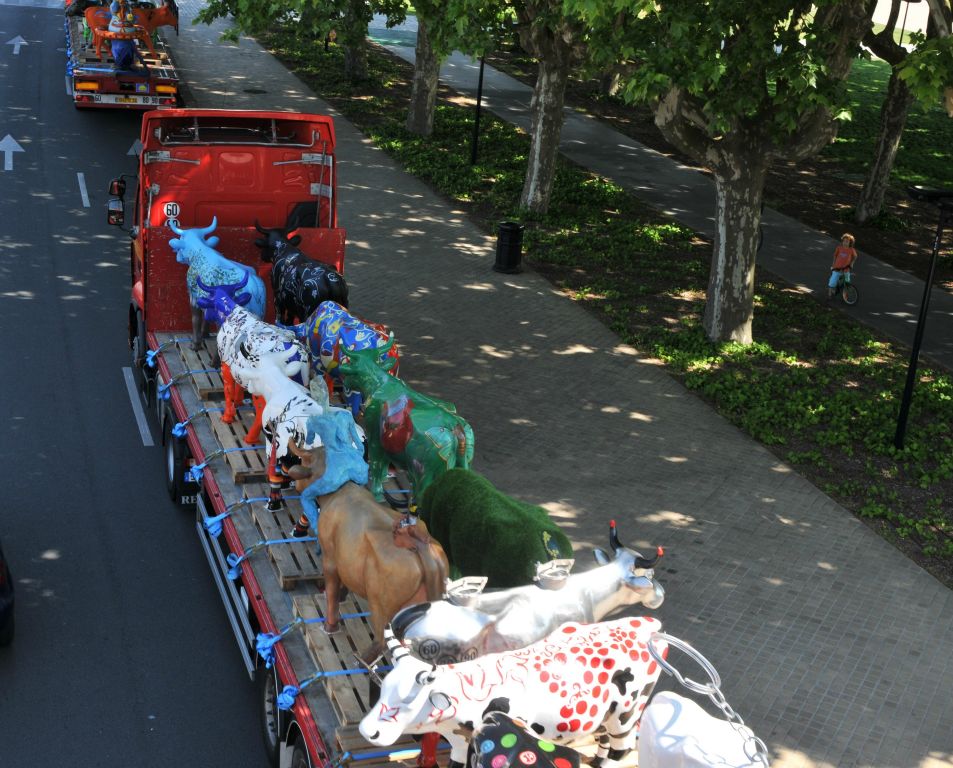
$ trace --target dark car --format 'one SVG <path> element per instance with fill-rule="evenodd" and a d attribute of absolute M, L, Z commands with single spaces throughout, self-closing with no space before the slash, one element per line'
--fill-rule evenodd
<path fill-rule="evenodd" d="M 0 547 L 0 646 L 7 646 L 13 641 L 15 628 L 14 603 L 14 587 L 12 577 L 1 546 Z"/>

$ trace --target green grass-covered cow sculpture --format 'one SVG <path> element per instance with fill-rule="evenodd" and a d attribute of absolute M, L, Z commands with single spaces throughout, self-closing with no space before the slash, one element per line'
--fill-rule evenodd
<path fill-rule="evenodd" d="M 505 495 L 479 474 L 467 469 L 450 469 L 435 479 L 428 487 L 421 498 L 418 513 L 435 539 L 440 542 L 454 570 L 462 576 L 487 576 L 487 588 L 508 588 L 531 583 L 536 575 L 536 564 L 573 557 L 572 544 L 543 508 L 526 503 Z"/>

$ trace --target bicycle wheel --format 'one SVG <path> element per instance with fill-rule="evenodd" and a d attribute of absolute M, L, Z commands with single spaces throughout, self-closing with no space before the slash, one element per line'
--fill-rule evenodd
<path fill-rule="evenodd" d="M 847 305 L 853 305 L 857 303 L 859 296 L 857 289 L 853 284 L 847 283 L 842 286 L 841 293 L 843 300 Z"/>

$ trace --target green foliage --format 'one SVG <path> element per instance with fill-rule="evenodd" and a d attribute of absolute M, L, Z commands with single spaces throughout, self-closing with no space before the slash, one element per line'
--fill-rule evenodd
<path fill-rule="evenodd" d="M 755 345 L 715 344 L 706 339 L 701 324 L 711 247 L 700 243 L 692 233 L 646 206 L 614 184 L 567 162 L 560 162 L 549 214 L 527 224 L 524 241 L 527 259 L 598 316 L 627 343 L 663 362 L 668 370 L 740 428 L 772 448 L 846 506 L 920 548 L 929 557 L 953 559 L 953 376 L 921 366 L 903 452 L 893 448 L 893 437 L 909 352 L 785 285 L 760 275 L 755 294 Z M 484 114 L 478 164 L 469 166 L 472 110 L 443 103 L 437 110 L 434 135 L 424 141 L 403 129 L 406 77 L 390 59 L 370 57 L 372 77 L 382 86 L 369 93 L 343 81 L 339 51 L 326 52 L 293 33 L 284 32 L 267 40 L 332 104 L 414 173 L 490 223 L 521 217 L 517 208 L 529 138 L 517 129 Z M 866 71 L 869 62 L 858 61 L 853 65 Z"/>
<path fill-rule="evenodd" d="M 922 103 L 935 103 L 940 99 L 944 88 L 953 85 L 953 36 L 931 39 L 920 42 L 915 51 L 908 55 L 898 69 L 899 76 Z"/>
<path fill-rule="evenodd" d="M 854 61 L 848 83 L 849 109 L 856 119 L 841 124 L 837 140 L 823 151 L 822 156 L 834 160 L 851 174 L 864 175 L 868 169 L 880 129 L 879 115 L 891 70 L 887 63 L 879 60 L 868 61 L 860 59 Z M 921 184 L 944 187 L 953 185 L 953 122 L 936 102 L 915 107 L 910 111 L 891 177 L 892 181 L 899 186 Z"/>

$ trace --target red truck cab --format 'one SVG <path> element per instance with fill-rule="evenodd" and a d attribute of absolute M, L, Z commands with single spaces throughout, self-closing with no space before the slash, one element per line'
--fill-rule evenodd
<path fill-rule="evenodd" d="M 335 132 L 329 116 L 278 112 L 178 109 L 146 112 L 142 121 L 138 179 L 134 197 L 131 258 L 131 297 L 129 309 L 129 341 L 135 367 L 140 369 L 148 332 L 189 329 L 190 322 L 185 265 L 178 263 L 168 241 L 175 236 L 169 224 L 182 228 L 207 227 L 216 219 L 217 250 L 229 259 L 250 265 L 262 272 L 269 292 L 269 320 L 273 318 L 270 283 L 255 240 L 261 236 L 254 225 L 270 228 L 299 224 L 295 231 L 302 239 L 299 247 L 304 253 L 343 272 L 345 231 L 338 226 L 336 209 Z M 125 181 L 121 178 L 111 183 L 110 223 L 122 225 L 126 216 Z"/>

